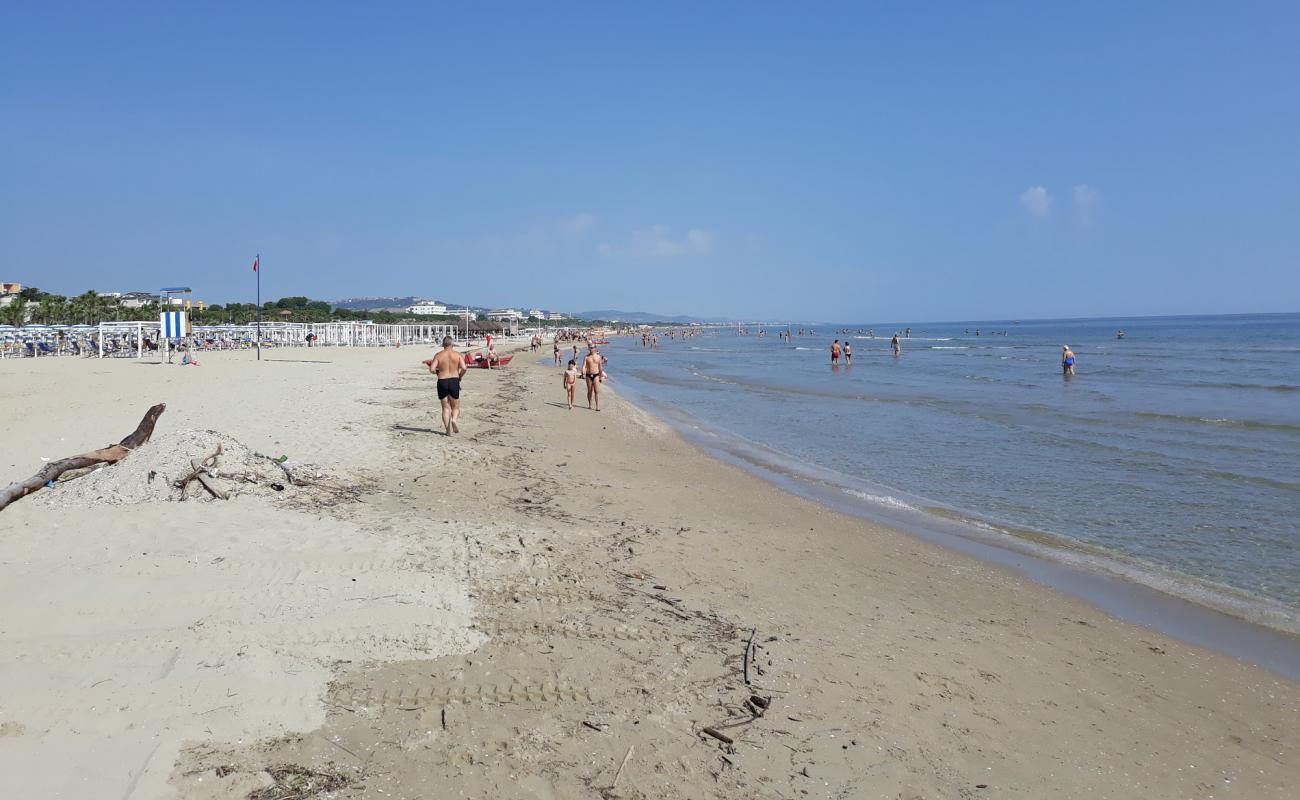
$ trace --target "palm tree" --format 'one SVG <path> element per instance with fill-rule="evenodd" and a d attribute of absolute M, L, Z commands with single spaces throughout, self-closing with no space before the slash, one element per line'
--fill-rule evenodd
<path fill-rule="evenodd" d="M 94 290 L 90 290 L 85 293 L 88 299 L 88 310 L 89 316 L 88 323 L 98 323 L 104 315 L 105 305 L 105 299 Z"/>
<path fill-rule="evenodd" d="M 26 321 L 26 301 L 19 297 L 14 297 L 9 304 L 0 309 L 0 322 L 11 325 L 15 327 L 21 327 Z"/>
<path fill-rule="evenodd" d="M 54 324 L 64 321 L 66 311 L 64 299 L 58 296 L 46 294 L 40 300 L 33 318 L 45 324 Z"/>
<path fill-rule="evenodd" d="M 105 315 L 106 307 L 105 298 L 101 296 L 94 290 L 90 290 L 73 299 L 71 304 L 76 310 L 70 315 L 81 323 L 91 324 L 99 322 Z"/>

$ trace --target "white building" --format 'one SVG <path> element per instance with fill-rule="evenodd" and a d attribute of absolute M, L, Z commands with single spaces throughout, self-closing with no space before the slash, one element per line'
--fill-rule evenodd
<path fill-rule="evenodd" d="M 546 312 L 540 309 L 533 309 L 529 311 L 527 316 L 530 318 L 542 319 L 546 319 Z"/>
<path fill-rule="evenodd" d="M 459 309 L 449 312 L 449 313 L 455 316 L 462 321 L 476 321 L 478 317 L 477 313 L 469 310 L 470 309 Z"/>
<path fill-rule="evenodd" d="M 544 318 L 551 321 L 558 321 L 568 319 L 567 315 L 562 312 L 551 312 Z"/>
<path fill-rule="evenodd" d="M 497 309 L 488 311 L 485 318 L 490 321 L 509 322 L 516 322 L 523 319 L 523 315 L 517 310 L 512 308 L 508 309 Z"/>
<path fill-rule="evenodd" d="M 424 301 L 406 308 L 407 313 L 414 315 L 448 315 L 448 310 L 446 305 L 432 301 Z"/>
<path fill-rule="evenodd" d="M 126 308 L 139 308 L 157 302 L 157 296 L 151 293 L 145 292 L 125 292 L 120 297 L 120 305 Z"/>

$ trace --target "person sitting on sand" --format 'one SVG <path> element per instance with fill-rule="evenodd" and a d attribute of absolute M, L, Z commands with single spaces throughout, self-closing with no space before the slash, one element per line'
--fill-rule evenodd
<path fill-rule="evenodd" d="M 495 345 L 489 344 L 486 359 L 488 368 L 491 369 L 494 364 L 499 364 L 499 358 L 495 349 Z"/>
<path fill-rule="evenodd" d="M 454 349 L 454 343 L 450 335 L 443 338 L 443 349 L 432 359 L 423 362 L 437 378 L 436 388 L 442 411 L 442 419 L 447 436 L 459 432 L 457 424 L 460 412 L 460 382 L 467 370 L 463 355 Z"/>
<path fill-rule="evenodd" d="M 588 344 L 588 355 L 584 358 L 582 371 L 586 384 L 589 409 L 593 407 L 594 401 L 594 410 L 599 411 L 599 388 L 601 380 L 605 375 L 602 357 L 597 353 L 595 344 Z"/>
<path fill-rule="evenodd" d="M 579 375 L 575 360 L 569 360 L 567 368 L 563 374 L 563 383 L 566 393 L 568 409 L 572 411 L 575 395 L 576 383 Z"/>

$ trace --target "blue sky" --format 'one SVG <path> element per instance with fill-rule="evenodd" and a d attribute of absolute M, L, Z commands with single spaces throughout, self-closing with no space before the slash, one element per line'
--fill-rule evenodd
<path fill-rule="evenodd" d="M 948 4 L 551 4 L 5 3 L 0 13 L 0 277 L 58 291 L 150 289 L 184 283 L 212 302 L 252 299 L 252 255 L 264 258 L 263 296 L 421 295 L 462 302 L 826 320 L 916 320 L 1300 310 L 1300 46 L 1300 3 Z"/>

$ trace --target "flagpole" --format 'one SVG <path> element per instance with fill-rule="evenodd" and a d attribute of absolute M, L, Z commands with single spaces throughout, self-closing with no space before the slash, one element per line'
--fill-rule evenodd
<path fill-rule="evenodd" d="M 255 260 L 257 279 L 256 327 L 256 334 L 257 360 L 260 361 L 261 353 L 261 333 L 260 329 L 261 315 L 260 288 L 260 253 L 256 255 Z"/>

